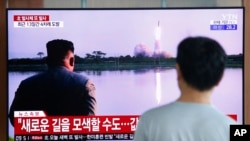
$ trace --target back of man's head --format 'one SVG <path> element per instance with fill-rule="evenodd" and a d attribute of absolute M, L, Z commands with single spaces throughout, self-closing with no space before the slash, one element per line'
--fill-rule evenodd
<path fill-rule="evenodd" d="M 211 89 L 213 87 L 218 84 L 222 77 L 224 71 L 226 58 L 226 54 L 224 50 L 220 44 L 216 41 L 213 39 L 205 37 L 188 37 L 181 41 L 179 45 L 178 46 L 177 58 L 177 62 L 180 68 L 180 70 L 184 79 L 187 83 L 187 84 L 196 89 L 200 91 L 203 91 Z"/>
<path fill-rule="evenodd" d="M 47 50 L 47 63 L 49 67 L 58 66 L 59 66 L 63 65 L 63 61 L 69 50 L 70 51 L 74 52 L 74 46 L 72 42 L 67 40 L 59 39 L 54 39 L 56 40 L 52 40 L 48 42 L 47 42 L 46 46 Z"/>

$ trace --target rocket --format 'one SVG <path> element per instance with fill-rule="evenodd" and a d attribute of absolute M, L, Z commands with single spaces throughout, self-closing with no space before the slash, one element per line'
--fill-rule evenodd
<path fill-rule="evenodd" d="M 161 35 L 160 23 L 159 19 L 157 25 L 157 26 L 155 30 L 155 36 L 156 40 L 159 40 Z"/>

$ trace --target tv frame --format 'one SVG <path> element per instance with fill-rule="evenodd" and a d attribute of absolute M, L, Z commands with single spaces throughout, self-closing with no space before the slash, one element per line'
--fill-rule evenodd
<path fill-rule="evenodd" d="M 244 108 L 245 102 L 244 98 L 245 94 L 245 80 L 244 75 L 245 67 L 244 69 L 245 58 L 244 60 L 245 52 L 245 8 L 240 6 L 239 7 L 235 6 L 232 7 L 174 7 L 160 8 L 154 7 L 134 8 L 6 8 L 6 37 L 7 41 L 6 44 L 7 68 L 7 75 L 8 77 L 9 69 L 8 61 L 9 59 L 9 43 L 8 24 L 8 13 L 9 11 L 18 10 L 23 10 L 27 11 L 38 10 L 44 11 L 49 10 L 57 10 L 55 11 L 62 10 L 86 10 L 185 10 L 185 9 L 189 10 L 193 10 L 220 9 L 241 9 L 243 13 L 243 19 L 242 23 L 243 23 L 242 27 L 243 31 L 242 35 L 243 39 L 242 43 L 243 47 L 243 57 L 242 64 L 243 62 L 242 71 L 242 115 L 242 124 L 245 124 L 245 106 Z M 8 116 L 9 108 L 9 84 L 9 79 L 7 76 L 7 114 Z M 7 119 L 7 123 L 10 122 L 9 121 L 8 117 Z M 7 132 L 8 136 L 9 135 L 9 131 L 8 129 Z M 7 124 L 8 127 L 9 130 L 9 125 Z"/>

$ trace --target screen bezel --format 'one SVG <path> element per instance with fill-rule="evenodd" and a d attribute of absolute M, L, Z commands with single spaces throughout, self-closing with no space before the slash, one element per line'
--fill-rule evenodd
<path fill-rule="evenodd" d="M 162 8 L 149 7 L 147 8 L 6 8 L 6 38 L 7 40 L 6 45 L 7 67 L 6 65 L 7 71 L 7 77 L 8 77 L 9 70 L 8 69 L 8 60 L 9 54 L 8 50 L 9 44 L 8 46 L 9 38 L 10 38 L 8 32 L 8 14 L 10 11 L 21 10 L 25 11 L 40 10 L 44 11 L 49 10 L 54 10 L 58 11 L 63 10 L 70 10 L 68 11 L 75 10 L 79 10 L 83 11 L 90 10 L 101 10 L 99 11 L 106 10 L 142 10 L 140 11 L 147 10 L 186 10 L 184 9 L 191 10 L 203 10 L 226 9 L 237 9 L 242 10 L 243 15 L 242 20 L 243 18 L 243 30 L 242 34 L 243 39 L 242 44 L 243 42 L 243 56 L 242 77 L 243 78 L 242 81 L 243 86 L 242 91 L 242 121 L 244 125 L 245 123 L 245 100 L 244 101 L 245 95 L 245 82 L 244 73 L 245 69 L 244 65 L 245 61 L 244 58 L 245 52 L 245 8 L 243 7 L 180 7 Z M 6 101 L 7 107 L 7 114 L 8 116 L 9 108 L 9 78 L 7 78 L 7 102 Z M 7 128 L 7 133 L 9 136 L 9 124 L 7 124 L 8 130 Z M 9 123 L 9 119 L 7 117 L 7 123 Z"/>

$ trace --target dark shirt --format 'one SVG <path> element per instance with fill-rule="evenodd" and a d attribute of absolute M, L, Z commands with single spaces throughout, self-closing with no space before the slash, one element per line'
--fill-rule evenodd
<path fill-rule="evenodd" d="M 55 68 L 51 68 L 47 71 L 33 76 L 26 79 L 21 82 L 15 94 L 14 99 L 10 108 L 9 117 L 12 125 L 14 126 L 14 111 L 30 111 L 34 110 L 37 111 L 41 110 L 45 112 L 49 116 L 56 116 L 60 115 L 69 116 L 76 115 L 74 116 L 81 115 L 95 115 L 96 100 L 95 99 L 95 87 L 93 83 L 85 76 L 83 76 L 77 73 L 68 71 L 65 67 L 57 67 Z"/>

